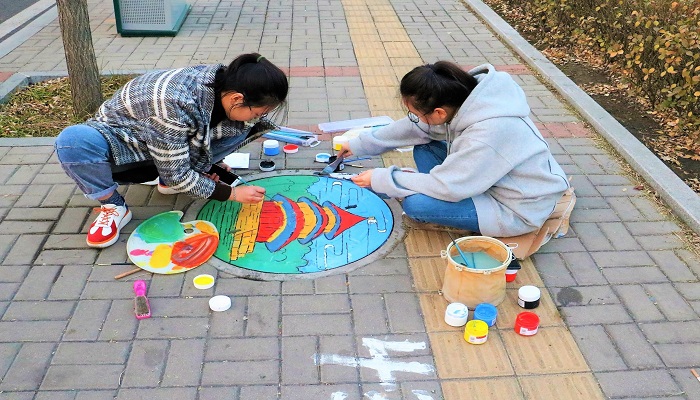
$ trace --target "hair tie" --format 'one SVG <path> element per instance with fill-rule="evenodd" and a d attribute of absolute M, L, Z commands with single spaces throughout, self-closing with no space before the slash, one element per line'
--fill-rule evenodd
<path fill-rule="evenodd" d="M 266 58 L 265 57 L 261 55 L 256 59 L 256 63 L 258 63 L 262 60 Z"/>

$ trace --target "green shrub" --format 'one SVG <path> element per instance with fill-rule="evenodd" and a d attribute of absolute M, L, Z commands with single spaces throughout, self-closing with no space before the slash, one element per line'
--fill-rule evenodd
<path fill-rule="evenodd" d="M 659 110 L 676 114 L 668 124 L 671 132 L 682 130 L 684 136 L 690 137 L 695 144 L 689 156 L 700 160 L 700 0 L 682 2 L 663 0 L 631 1 L 613 0 L 533 0 L 528 2 L 515 0 L 504 0 L 509 4 L 520 9 L 517 17 L 527 19 L 530 32 L 538 37 L 540 45 L 584 49 L 609 62 L 611 67 L 629 81 L 631 88 L 635 90 Z"/>

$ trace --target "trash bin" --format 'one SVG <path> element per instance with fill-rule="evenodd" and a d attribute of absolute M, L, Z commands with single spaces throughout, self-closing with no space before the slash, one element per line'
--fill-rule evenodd
<path fill-rule="evenodd" d="M 116 20 L 117 32 L 122 36 L 175 36 L 180 29 L 185 19 L 191 8 L 192 7 L 183 0 L 113 0 Z"/>

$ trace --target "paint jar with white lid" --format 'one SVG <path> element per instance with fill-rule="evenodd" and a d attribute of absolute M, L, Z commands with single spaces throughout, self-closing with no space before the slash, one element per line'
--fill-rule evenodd
<path fill-rule="evenodd" d="M 263 151 L 266 156 L 274 156 L 279 154 L 280 150 L 280 146 L 278 141 L 269 139 L 270 140 L 265 140 L 263 143 Z"/>
<path fill-rule="evenodd" d="M 535 286 L 530 285 L 526 285 L 521 287 L 518 291 L 518 302 L 519 306 L 525 309 L 533 309 L 538 307 L 540 302 L 540 298 L 541 294 L 540 289 Z"/>

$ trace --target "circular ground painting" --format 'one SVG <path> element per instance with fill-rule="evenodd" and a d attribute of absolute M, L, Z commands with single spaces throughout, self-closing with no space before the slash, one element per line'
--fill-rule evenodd
<path fill-rule="evenodd" d="M 396 223 L 396 212 L 399 208 L 395 200 L 384 200 L 372 191 L 360 187 L 348 180 L 284 171 L 284 172 L 246 177 L 247 184 L 266 188 L 266 200 L 256 204 L 243 204 L 235 202 L 208 201 L 200 207 L 195 219 L 212 222 L 219 231 L 219 243 L 213 258 L 208 262 L 218 269 L 239 276 L 256 279 L 281 280 L 316 277 L 350 270 L 374 261 L 389 252 L 403 235 L 400 221 Z"/>

